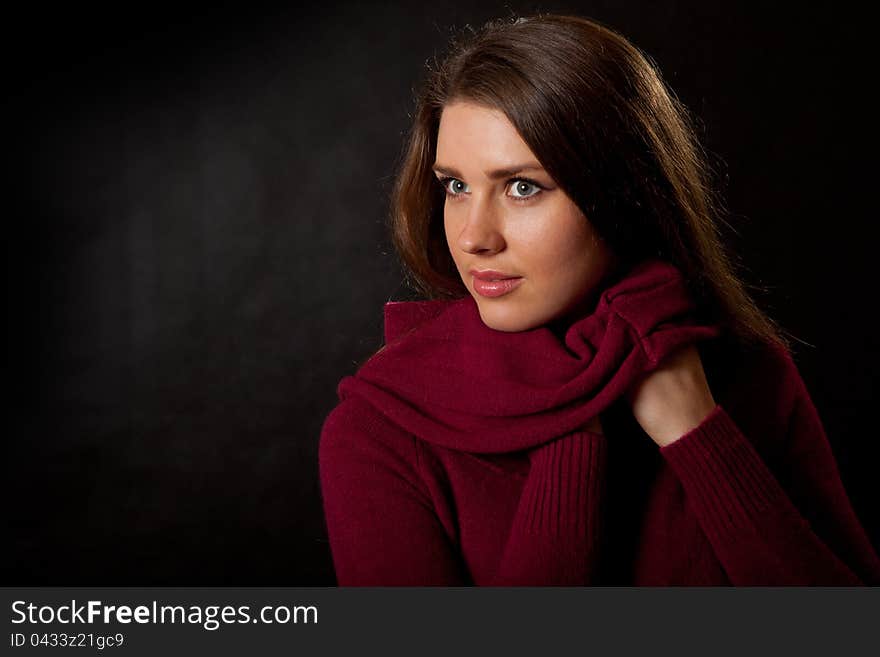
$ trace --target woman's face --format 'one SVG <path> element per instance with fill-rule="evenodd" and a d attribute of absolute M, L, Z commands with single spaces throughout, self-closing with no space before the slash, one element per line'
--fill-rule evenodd
<path fill-rule="evenodd" d="M 447 194 L 444 211 L 446 241 L 461 277 L 478 306 L 482 321 L 490 328 L 507 332 L 525 331 L 564 318 L 594 302 L 593 295 L 612 264 L 613 255 L 577 206 L 555 183 L 502 112 L 459 100 L 444 107 L 441 117 L 434 170 Z M 490 270 L 518 279 L 504 283 L 481 282 L 472 272 Z"/>

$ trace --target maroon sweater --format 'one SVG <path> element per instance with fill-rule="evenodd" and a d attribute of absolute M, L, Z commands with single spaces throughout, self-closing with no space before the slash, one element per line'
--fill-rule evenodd
<path fill-rule="evenodd" d="M 568 331 L 563 344 L 546 329 L 524 335 L 497 333 L 481 325 L 473 301 L 386 303 L 386 344 L 409 369 L 367 364 L 358 375 L 372 373 L 372 386 L 348 377 L 339 384 L 341 401 L 323 423 L 319 455 L 323 501 L 333 559 L 339 585 L 880 585 L 880 562 L 850 505 L 820 420 L 794 363 L 786 353 L 773 347 L 744 351 L 723 335 L 676 320 L 673 332 L 668 318 L 681 316 L 681 305 L 664 275 L 651 280 L 654 297 L 642 298 L 646 277 L 603 298 L 598 310 Z M 638 426 L 619 394 L 631 380 L 680 344 L 697 341 L 717 408 L 696 428 L 666 447 L 658 448 Z M 498 404 L 481 411 L 457 368 L 470 368 L 485 387 L 488 370 L 500 389 Z M 600 414 L 603 435 L 565 423 L 587 406 Z M 510 399 L 531 408 L 520 416 L 508 416 L 503 404 Z M 461 346 L 475 344 L 493 353 L 486 360 Z M 549 433 L 529 424 L 536 412 Z M 516 366 L 511 366 L 508 348 L 520 350 Z M 656 308 L 667 308 L 649 321 L 641 321 Z M 523 381 L 542 384 L 523 390 Z M 570 421 L 583 427 L 583 414 Z M 631 372 L 615 386 L 618 373 Z"/>

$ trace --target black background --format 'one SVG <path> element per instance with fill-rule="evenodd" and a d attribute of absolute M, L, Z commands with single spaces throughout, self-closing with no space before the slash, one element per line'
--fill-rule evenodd
<path fill-rule="evenodd" d="M 205 11 L 152 4 L 31 10 L 7 15 L 3 58 L 8 310 L 7 546 L 3 577 L 5 585 L 313 585 L 334 583 L 317 482 L 317 443 L 323 419 L 336 402 L 335 385 L 382 342 L 382 303 L 415 297 L 405 287 L 384 227 L 391 179 L 412 108 L 411 94 L 427 59 L 445 44 L 453 29 L 516 11 L 553 10 L 585 14 L 615 27 L 653 57 L 673 89 L 700 119 L 703 144 L 721 159 L 723 188 L 737 233 L 728 235 L 750 271 L 749 283 L 766 287 L 758 302 L 801 340 L 794 355 L 824 423 L 852 503 L 875 545 L 880 544 L 880 513 L 876 501 L 875 361 L 876 167 L 869 166 L 876 112 L 865 91 L 875 78 L 867 47 L 868 20 L 842 4 L 827 8 L 695 1 L 684 2 L 432 3 L 321 3 L 270 7 L 247 3 Z"/>

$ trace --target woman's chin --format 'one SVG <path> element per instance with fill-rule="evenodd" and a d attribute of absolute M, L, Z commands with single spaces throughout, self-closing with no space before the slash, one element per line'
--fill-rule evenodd
<path fill-rule="evenodd" d="M 488 328 L 503 332 L 520 332 L 536 328 L 542 324 L 542 320 L 533 313 L 525 312 L 520 304 L 500 302 L 501 297 L 496 300 L 492 299 L 478 298 L 477 303 L 481 319 Z"/>

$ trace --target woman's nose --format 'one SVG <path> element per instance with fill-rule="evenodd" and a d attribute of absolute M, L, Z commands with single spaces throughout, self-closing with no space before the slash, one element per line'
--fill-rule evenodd
<path fill-rule="evenodd" d="M 491 207 L 491 204 L 488 199 L 484 201 L 475 201 L 471 203 L 465 214 L 465 222 L 459 235 L 458 242 L 459 248 L 466 252 L 471 253 L 489 252 L 493 253 L 503 249 L 505 244 L 496 210 Z"/>

